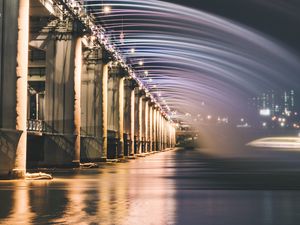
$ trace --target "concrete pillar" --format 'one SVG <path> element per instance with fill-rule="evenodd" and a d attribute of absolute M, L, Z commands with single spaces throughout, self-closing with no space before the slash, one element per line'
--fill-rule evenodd
<path fill-rule="evenodd" d="M 149 137 L 148 139 L 149 129 L 148 131 L 149 127 L 148 121 L 149 113 L 149 107 L 147 99 L 145 101 L 145 110 L 144 108 L 145 112 L 144 123 L 145 124 L 144 128 L 145 126 L 144 136 L 145 152 L 148 152 L 148 147 Z"/>
<path fill-rule="evenodd" d="M 164 151 L 165 147 L 164 145 L 165 141 L 165 122 L 164 124 L 165 121 L 163 115 L 162 117 L 162 148 Z"/>
<path fill-rule="evenodd" d="M 156 112 L 157 112 L 155 108 L 154 109 L 154 105 L 152 109 L 153 111 L 153 126 L 152 124 L 153 130 L 153 151 L 157 151 L 157 145 L 156 147 L 157 139 L 157 135 L 156 137 L 157 133 L 156 135 L 157 128 L 156 130 L 157 126 L 157 118 L 156 114 L 157 116 Z"/>
<path fill-rule="evenodd" d="M 160 137 L 160 150 L 164 150 L 163 145 L 163 119 L 161 113 L 159 113 L 159 117 L 160 123 L 159 121 L 160 127 L 160 135 L 159 133 Z"/>
<path fill-rule="evenodd" d="M 157 151 L 160 151 L 161 149 L 161 144 L 160 146 L 161 142 L 161 135 L 160 137 L 161 133 L 161 128 L 160 130 L 161 126 L 161 121 L 160 112 L 158 108 L 157 115 Z"/>
<path fill-rule="evenodd" d="M 173 131 L 173 138 L 174 148 L 176 144 L 176 129 L 174 126 Z"/>
<path fill-rule="evenodd" d="M 153 141 L 153 108 L 151 103 L 149 106 L 149 151 L 152 152 L 153 150 L 153 145 L 152 147 Z"/>
<path fill-rule="evenodd" d="M 164 123 L 164 147 L 166 150 L 167 146 L 167 122 L 165 118 L 163 119 Z"/>
<path fill-rule="evenodd" d="M 141 96 L 139 96 L 138 103 L 138 154 L 142 153 L 142 141 L 143 139 L 142 140 L 143 132 L 143 119 L 142 121 L 143 115 L 143 97 Z"/>
<path fill-rule="evenodd" d="M 29 0 L 19 0 L 18 21 L 18 29 L 17 50 L 17 54 L 16 61 L 17 59 L 16 74 L 16 130 L 21 132 L 20 138 L 17 144 L 16 151 L 15 160 L 11 174 L 12 178 L 23 178 L 26 173 L 26 157 L 27 133 L 26 129 L 27 117 L 27 82 L 28 60 L 28 54 L 29 32 Z"/>
<path fill-rule="evenodd" d="M 169 148 L 172 148 L 172 132 L 171 131 L 172 127 L 172 123 L 169 123 L 169 132 L 168 130 L 169 134 Z"/>
<path fill-rule="evenodd" d="M 123 158 L 124 156 L 124 137 L 123 139 L 124 131 L 124 82 L 125 78 L 124 77 L 120 77 L 118 81 L 119 81 L 118 90 L 118 106 L 119 104 L 118 111 L 118 150 L 118 158 Z"/>
<path fill-rule="evenodd" d="M 135 90 L 134 87 L 131 91 L 130 100 L 130 139 L 131 143 L 130 150 L 130 154 L 128 155 L 133 156 L 134 154 L 134 144 L 135 138 L 134 140 L 135 132 Z"/>
<path fill-rule="evenodd" d="M 160 151 L 160 123 L 159 110 L 157 110 L 156 115 L 157 120 L 156 125 L 157 129 L 156 127 L 157 131 L 156 135 L 157 137 L 157 145 L 156 143 L 157 147 L 157 151 Z"/>
<path fill-rule="evenodd" d="M 102 114 L 102 105 L 101 101 L 102 95 L 102 89 L 101 85 L 102 75 L 102 58 L 103 58 L 101 49 L 96 50 L 92 52 L 89 49 L 83 48 L 83 58 L 85 59 L 83 62 L 81 78 L 81 144 L 80 142 L 81 151 L 80 149 L 81 160 L 85 162 L 90 162 L 101 161 L 102 143 L 102 133 L 101 128 Z"/>
<path fill-rule="evenodd" d="M 78 166 L 80 158 L 80 143 L 81 109 L 80 105 L 81 77 L 81 52 L 82 54 L 80 39 L 77 34 L 73 35 L 65 34 L 64 33 L 66 40 L 57 39 L 56 33 L 51 35 L 47 43 L 46 56 L 46 72 L 45 95 L 45 120 L 46 128 L 48 132 L 44 134 L 44 160 L 39 164 L 42 166 Z"/>
<path fill-rule="evenodd" d="M 166 121 L 164 117 L 163 118 L 163 148 L 166 149 Z"/>
<path fill-rule="evenodd" d="M 168 132 L 169 133 L 168 131 L 170 130 L 168 129 L 169 127 L 168 128 L 169 123 L 166 119 L 165 121 L 165 148 L 169 148 L 168 144 L 169 142 L 168 138 L 169 136 Z"/>
<path fill-rule="evenodd" d="M 165 120 L 163 116 L 162 117 L 162 147 L 163 151 L 165 148 Z"/>
<path fill-rule="evenodd" d="M 73 164 L 79 166 L 80 162 L 80 139 L 81 119 L 81 83 L 82 63 L 82 46 L 81 37 L 76 38 L 75 49 L 75 59 L 74 68 L 75 66 L 74 73 L 74 126 L 75 146 L 75 152 L 74 157 Z"/>
<path fill-rule="evenodd" d="M 109 63 L 105 62 L 104 61 L 102 71 L 101 88 L 102 86 L 101 93 L 102 91 L 101 96 L 102 96 L 101 101 L 101 113 L 102 119 L 101 123 L 102 143 L 101 159 L 104 161 L 107 159 L 108 139 L 107 141 L 108 135 L 107 137 L 108 119 L 107 111 L 108 107 L 108 79 Z"/>

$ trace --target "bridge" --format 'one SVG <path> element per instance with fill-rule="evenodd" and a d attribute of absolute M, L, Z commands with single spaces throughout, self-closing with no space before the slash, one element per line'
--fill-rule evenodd
<path fill-rule="evenodd" d="M 175 139 L 176 127 L 167 110 L 161 106 L 156 98 L 136 74 L 134 69 L 114 44 L 108 38 L 107 30 L 90 14 L 88 2 L 69 0 L 21 0 L 17 1 L 3 0 L 0 4 L 0 49 L 0 85 L 1 89 L 0 112 L 0 175 L 15 178 L 24 178 L 27 168 L 46 167 L 79 167 L 81 162 L 98 162 L 112 159 L 133 158 L 137 156 L 172 148 L 175 146 Z"/>

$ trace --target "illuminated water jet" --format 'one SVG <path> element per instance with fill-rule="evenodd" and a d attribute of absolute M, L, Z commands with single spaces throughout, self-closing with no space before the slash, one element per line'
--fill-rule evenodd
<path fill-rule="evenodd" d="M 242 106 L 248 96 L 257 94 L 266 89 L 275 89 L 281 86 L 298 86 L 298 73 L 300 72 L 299 59 L 274 40 L 254 30 L 229 20 L 200 11 L 167 2 L 152 0 L 147 1 L 139 0 L 128 1 L 120 0 L 105 1 L 105 4 L 110 5 L 114 10 L 109 15 L 101 16 L 101 2 L 87 0 L 86 6 L 93 9 L 92 13 L 97 21 L 102 21 L 111 35 L 111 41 L 123 54 L 127 59 L 128 63 L 133 65 L 138 77 L 144 80 L 144 86 L 149 88 L 151 93 L 157 97 L 163 97 L 168 103 L 168 108 L 163 101 L 158 102 L 169 112 L 170 117 L 184 119 L 184 113 L 188 110 L 190 114 L 195 114 L 215 111 L 222 112 L 239 112 L 243 110 Z M 150 74 L 146 76 L 151 79 L 152 83 L 159 84 L 159 87 L 147 83 L 145 71 Z M 121 43 L 118 37 L 121 31 L 127 35 Z M 177 115 L 171 114 L 174 110 L 178 111 Z M 201 102 L 208 102 L 204 107 Z M 135 54 L 131 51 L 134 46 Z"/>

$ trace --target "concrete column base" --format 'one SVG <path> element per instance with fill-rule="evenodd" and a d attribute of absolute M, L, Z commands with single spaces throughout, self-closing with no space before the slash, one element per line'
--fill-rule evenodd
<path fill-rule="evenodd" d="M 124 158 L 124 142 L 119 140 L 118 143 L 118 147 L 117 145 L 118 151 L 117 159 L 118 158 Z"/>
<path fill-rule="evenodd" d="M 136 159 L 136 156 L 135 155 L 131 155 L 126 158 L 128 159 Z"/>
<path fill-rule="evenodd" d="M 72 167 L 75 168 L 79 168 L 80 166 L 80 160 L 73 160 L 72 163 Z"/>
<path fill-rule="evenodd" d="M 100 157 L 99 162 L 107 162 L 107 158 L 101 158 Z"/>
<path fill-rule="evenodd" d="M 14 170 L 10 171 L 9 178 L 12 179 L 24 179 L 26 175 L 26 170 L 22 169 L 12 169 Z"/>

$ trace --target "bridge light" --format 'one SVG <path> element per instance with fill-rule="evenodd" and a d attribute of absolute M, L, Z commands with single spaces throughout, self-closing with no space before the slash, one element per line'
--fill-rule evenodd
<path fill-rule="evenodd" d="M 111 7 L 107 5 L 105 7 L 104 5 L 103 12 L 104 14 L 108 14 L 111 13 Z"/>

